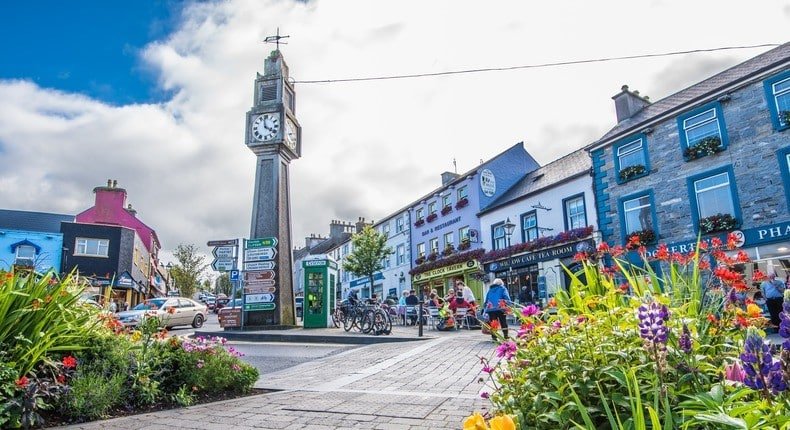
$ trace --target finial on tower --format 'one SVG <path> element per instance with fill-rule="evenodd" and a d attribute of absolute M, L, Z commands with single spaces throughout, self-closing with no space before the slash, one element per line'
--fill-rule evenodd
<path fill-rule="evenodd" d="M 275 43 L 276 45 L 276 51 L 279 51 L 279 44 L 287 44 L 287 42 L 283 41 L 281 42 L 282 39 L 285 39 L 291 37 L 287 35 L 282 37 L 279 33 L 279 26 L 277 29 L 276 35 L 272 36 L 268 36 L 264 38 L 264 43 Z"/>

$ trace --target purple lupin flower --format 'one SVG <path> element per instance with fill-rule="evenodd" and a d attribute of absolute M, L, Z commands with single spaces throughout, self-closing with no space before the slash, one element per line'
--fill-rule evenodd
<path fill-rule="evenodd" d="M 637 313 L 639 320 L 640 337 L 655 344 L 666 344 L 668 331 L 665 324 L 669 317 L 669 313 L 667 307 L 659 304 L 652 300 L 640 306 Z"/>
<path fill-rule="evenodd" d="M 691 335 L 687 325 L 684 322 L 681 335 L 678 342 L 680 348 L 684 353 L 689 354 L 691 353 L 692 345 Z"/>
<path fill-rule="evenodd" d="M 790 294 L 785 293 L 785 297 L 783 303 L 783 312 L 780 313 L 780 318 L 781 322 L 779 328 L 779 335 L 786 340 L 782 343 L 783 349 L 790 351 Z"/>
<path fill-rule="evenodd" d="M 746 375 L 743 381 L 745 385 L 754 390 L 761 391 L 766 395 L 769 391 L 774 394 L 787 390 L 787 385 L 783 378 L 781 366 L 781 362 L 773 358 L 770 345 L 758 334 L 751 329 L 747 336 L 744 346 L 744 351 L 740 356 L 743 366 L 743 370 Z"/>

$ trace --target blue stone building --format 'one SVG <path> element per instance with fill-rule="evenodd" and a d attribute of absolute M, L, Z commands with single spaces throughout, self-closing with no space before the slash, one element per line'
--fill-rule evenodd
<path fill-rule="evenodd" d="M 785 44 L 653 103 L 625 86 L 614 98 L 618 124 L 601 138 L 587 147 L 592 159 L 598 223 L 604 239 L 612 245 L 624 245 L 631 236 L 636 236 L 652 250 L 657 242 L 667 243 L 671 251 L 689 252 L 695 248 L 698 233 L 704 240 L 734 232 L 739 239 L 739 246 L 750 254 L 762 270 L 775 270 L 781 276 L 788 276 L 790 267 L 790 79 L 790 44 Z"/>
<path fill-rule="evenodd" d="M 60 272 L 63 253 L 63 236 L 61 232 L 61 222 L 74 222 L 75 215 L 69 215 L 10 210 L 0 210 L 0 270 L 11 270 L 13 266 L 31 268 L 38 272 L 45 272 L 51 270 Z"/>

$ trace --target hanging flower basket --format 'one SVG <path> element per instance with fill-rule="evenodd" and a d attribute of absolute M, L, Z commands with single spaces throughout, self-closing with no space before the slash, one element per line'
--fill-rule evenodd
<path fill-rule="evenodd" d="M 716 136 L 712 136 L 703 139 L 698 143 L 685 149 L 683 154 L 685 159 L 688 161 L 717 153 L 724 150 L 720 137 Z"/>
<path fill-rule="evenodd" d="M 643 174 L 647 171 L 644 165 L 632 165 L 634 166 L 629 166 L 622 169 L 619 173 L 619 177 L 621 181 L 627 181 L 633 178 Z"/>
<path fill-rule="evenodd" d="M 657 239 L 655 232 L 651 229 L 643 229 L 645 230 L 635 231 L 628 235 L 627 247 L 632 248 L 637 248 L 641 246 L 646 246 L 655 243 Z"/>
<path fill-rule="evenodd" d="M 447 205 L 442 208 L 441 213 L 443 216 L 449 214 L 453 210 L 451 205 Z"/>
<path fill-rule="evenodd" d="M 425 257 L 421 256 L 420 256 L 416 259 L 415 260 L 415 265 L 419 265 L 424 263 L 425 261 Z"/>
<path fill-rule="evenodd" d="M 432 253 L 428 254 L 427 259 L 429 261 L 435 261 L 438 257 L 438 253 L 436 252 L 430 252 Z"/>
<path fill-rule="evenodd" d="M 460 209 L 467 206 L 469 202 L 468 199 L 469 198 L 464 197 L 457 202 L 455 206 L 456 209 Z"/>
<path fill-rule="evenodd" d="M 786 110 L 779 113 L 779 118 L 781 123 L 782 123 L 786 126 L 790 126 L 790 110 Z"/>
<path fill-rule="evenodd" d="M 415 227 L 419 227 L 425 224 L 425 220 L 423 218 L 419 218 L 419 219 L 415 221 L 414 225 Z"/>
<path fill-rule="evenodd" d="M 426 218 L 427 222 L 431 222 L 435 221 L 438 217 L 439 216 L 435 213 L 430 213 Z"/>
<path fill-rule="evenodd" d="M 699 220 L 699 230 L 704 234 L 715 232 L 732 230 L 740 226 L 740 221 L 736 218 L 729 214 L 716 214 Z"/>
<path fill-rule="evenodd" d="M 454 253 L 456 251 L 455 250 L 454 246 L 450 244 L 451 245 L 447 245 L 442 252 L 442 256 L 446 257 Z"/>
<path fill-rule="evenodd" d="M 468 240 L 463 240 L 459 243 L 458 250 L 462 251 L 464 250 L 468 250 L 471 246 L 471 242 L 467 239 Z"/>

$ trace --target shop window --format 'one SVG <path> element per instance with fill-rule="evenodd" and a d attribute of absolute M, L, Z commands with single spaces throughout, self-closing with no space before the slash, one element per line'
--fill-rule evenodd
<path fill-rule="evenodd" d="M 573 229 L 586 227 L 587 223 L 584 196 L 583 193 L 563 199 L 564 218 L 566 231 Z"/>
<path fill-rule="evenodd" d="M 522 241 L 525 243 L 530 242 L 538 238 L 538 233 L 537 216 L 536 211 L 532 211 L 521 215 L 522 237 Z"/>
<path fill-rule="evenodd" d="M 687 179 L 693 219 L 695 225 L 703 234 L 715 231 L 731 230 L 739 224 L 740 212 L 733 172 L 731 166 L 726 166 L 721 168 L 695 175 Z"/>
<path fill-rule="evenodd" d="M 492 240 L 493 250 L 498 250 L 505 249 L 507 246 L 506 234 L 504 226 L 504 222 L 501 222 L 492 226 Z"/>
<path fill-rule="evenodd" d="M 76 238 L 76 243 L 74 255 L 83 256 L 88 256 L 107 257 L 109 248 L 109 240 L 105 239 L 83 238 Z"/>
<path fill-rule="evenodd" d="M 764 86 L 768 106 L 774 128 L 778 131 L 785 130 L 790 128 L 790 71 L 785 71 L 765 81 Z"/>
<path fill-rule="evenodd" d="M 650 169 L 649 165 L 646 139 L 644 135 L 640 135 L 627 138 L 613 146 L 616 180 L 618 184 L 626 182 L 647 175 Z"/>

